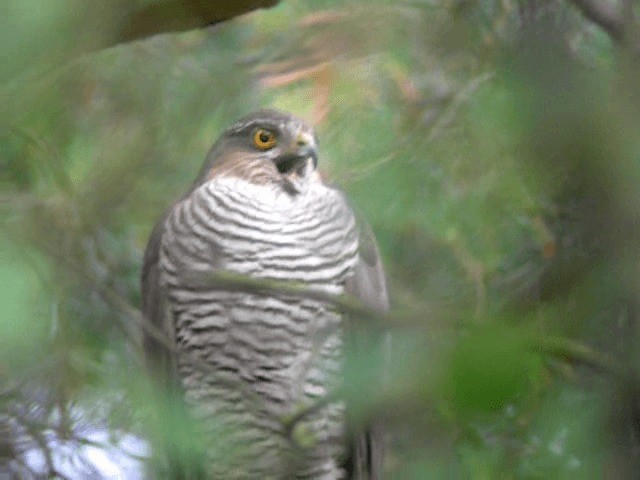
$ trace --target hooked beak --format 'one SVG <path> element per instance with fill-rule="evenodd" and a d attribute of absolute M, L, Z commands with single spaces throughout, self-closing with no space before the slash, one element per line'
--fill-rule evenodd
<path fill-rule="evenodd" d="M 281 174 L 286 174 L 297 173 L 303 175 L 309 159 L 313 160 L 313 168 L 315 169 L 317 165 L 317 148 L 315 140 L 311 134 L 303 132 L 299 132 L 290 146 L 280 156 L 275 159 L 275 163 L 278 170 Z"/>

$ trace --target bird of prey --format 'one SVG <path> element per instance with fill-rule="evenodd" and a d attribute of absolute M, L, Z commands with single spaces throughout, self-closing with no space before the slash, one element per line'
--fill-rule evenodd
<path fill-rule="evenodd" d="M 193 424 L 193 435 L 202 440 L 204 471 L 184 474 L 185 464 L 197 462 L 181 459 L 182 472 L 172 478 L 307 478 L 311 479 L 380 478 L 382 458 L 381 441 L 375 428 L 347 435 L 344 403 L 331 395 L 339 385 L 344 356 L 344 316 L 326 300 L 276 291 L 264 292 L 218 285 L 209 280 L 221 272 L 264 281 L 292 282 L 326 294 L 350 293 L 371 309 L 384 312 L 388 307 L 387 291 L 377 246 L 367 225 L 357 220 L 343 193 L 325 184 L 317 172 L 318 152 L 316 134 L 306 122 L 288 113 L 274 110 L 259 110 L 240 119 L 226 129 L 212 147 L 198 177 L 187 193 L 166 211 L 152 233 L 145 254 L 142 275 L 143 311 L 147 325 L 144 342 L 146 357 L 157 379 L 181 401 L 172 404 L 163 421 L 179 416 L 179 402 Z M 178 451 L 190 437 L 178 434 L 177 428 L 168 450 Z M 314 405 L 293 427 L 285 420 Z"/>

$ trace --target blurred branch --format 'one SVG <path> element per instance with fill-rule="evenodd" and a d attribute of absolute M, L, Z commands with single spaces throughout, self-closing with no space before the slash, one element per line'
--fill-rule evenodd
<path fill-rule="evenodd" d="M 569 0 L 573 5 L 580 10 L 584 17 L 602 28 L 614 41 L 620 45 L 628 47 L 635 53 L 640 55 L 640 40 L 638 32 L 638 28 L 633 11 L 633 0 L 620 0 L 619 5 L 617 7 L 609 1 L 597 0 Z"/>
<path fill-rule="evenodd" d="M 226 271 L 217 271 L 213 273 L 188 272 L 187 284 L 196 287 L 201 286 L 218 289 L 265 295 L 287 295 L 327 303 L 333 306 L 343 313 L 358 318 L 366 318 L 381 326 L 385 325 L 388 327 L 394 324 L 392 314 L 384 314 L 371 310 L 352 296 L 344 294 L 338 295 L 328 292 L 324 289 L 311 287 L 306 284 L 251 277 Z"/>
<path fill-rule="evenodd" d="M 486 284 L 486 274 L 484 264 L 476 258 L 459 237 L 455 235 L 446 240 L 459 263 L 464 269 L 467 276 L 474 286 L 475 296 L 475 313 L 478 318 L 483 314 L 486 308 L 487 299 Z"/>
<path fill-rule="evenodd" d="M 337 401 L 338 395 L 334 394 L 328 394 L 325 396 L 320 398 L 309 405 L 300 408 L 291 414 L 282 418 L 281 421 L 285 431 L 285 436 L 296 446 L 303 449 L 307 446 L 308 442 L 296 435 L 296 428 L 304 419 L 320 410 L 332 402 Z"/>
<path fill-rule="evenodd" d="M 380 171 L 381 169 L 398 160 L 398 153 L 392 153 L 362 166 L 349 169 L 342 177 L 342 181 L 345 185 L 361 181 Z"/>
<path fill-rule="evenodd" d="M 567 338 L 539 336 L 533 339 L 533 348 L 536 352 L 553 357 L 563 361 L 580 364 L 594 368 L 597 370 L 617 376 L 625 376 L 629 369 L 624 367 L 619 361 L 584 344 Z"/>
<path fill-rule="evenodd" d="M 28 43 L 20 52 L 21 58 L 9 50 L 8 64 L 12 66 L 9 77 L 0 79 L 1 83 L 11 83 L 17 80 L 17 89 L 24 85 L 21 76 L 26 72 L 39 72 L 47 77 L 51 76 L 51 69 L 93 52 L 155 35 L 204 28 L 259 9 L 274 7 L 281 0 L 162 0 L 146 1 L 108 0 L 97 4 L 65 1 L 57 2 L 48 10 L 51 20 L 33 24 L 35 33 L 20 32 L 22 42 Z M 6 25 L 13 26 L 15 12 L 9 7 L 9 21 Z M 37 43 L 37 53 L 28 53 L 31 40 Z M 44 34 L 50 28 L 55 29 L 57 36 Z"/>
<path fill-rule="evenodd" d="M 495 77 L 495 72 L 485 72 L 473 78 L 462 88 L 452 96 L 452 98 L 447 100 L 448 107 L 446 111 L 441 113 L 439 117 L 431 129 L 427 139 L 431 142 L 436 138 L 454 122 L 457 114 L 462 105 L 469 101 L 474 93 L 485 83 Z"/>
<path fill-rule="evenodd" d="M 197 285 L 202 286 L 204 281 L 207 286 L 218 289 L 265 295 L 287 295 L 324 302 L 332 305 L 343 313 L 354 317 L 371 319 L 376 327 L 387 330 L 391 329 L 397 326 L 424 328 L 425 324 L 418 312 L 400 316 L 392 312 L 386 313 L 380 313 L 371 310 L 349 295 L 336 295 L 317 288 L 310 288 L 302 284 L 265 279 L 259 279 L 228 272 L 217 272 L 214 274 L 194 275 L 198 280 Z M 539 336 L 532 339 L 532 349 L 539 353 L 574 363 L 582 364 L 604 372 L 616 375 L 624 375 L 628 370 L 619 361 L 584 344 L 567 338 Z M 312 406 L 300 412 L 288 422 L 293 423 L 298 421 L 316 408 Z"/>
<path fill-rule="evenodd" d="M 257 9 L 270 8 L 278 4 L 280 0 L 219 0 L 215 1 L 189 0 L 173 0 L 169 2 L 154 2 L 131 15 L 126 21 L 116 42 L 129 41 L 171 31 L 181 31 L 203 27 L 231 19 Z"/>
<path fill-rule="evenodd" d="M 419 309 L 404 311 L 378 312 L 367 307 L 355 297 L 347 294 L 335 294 L 319 287 L 310 287 L 309 284 L 252 277 L 227 271 L 203 272 L 183 272 L 185 284 L 195 288 L 208 288 L 262 295 L 282 295 L 318 301 L 329 304 L 342 313 L 356 319 L 365 319 L 369 322 L 368 327 L 383 330 L 414 327 L 421 328 L 432 325 L 429 319 Z"/>
<path fill-rule="evenodd" d="M 36 134 L 28 128 L 14 123 L 7 123 L 2 126 L 8 130 L 22 137 L 31 145 L 43 154 L 39 157 L 45 162 L 32 159 L 34 165 L 41 169 L 46 175 L 52 177 L 56 186 L 67 195 L 71 197 L 75 194 L 73 186 L 67 172 L 62 168 L 63 162 L 60 160 L 55 148 L 49 145 L 44 138 Z"/>
<path fill-rule="evenodd" d="M 626 22 L 619 11 L 612 6 L 610 2 L 601 0 L 570 0 L 582 13 L 588 19 L 602 28 L 613 38 L 617 41 L 624 41 L 625 29 Z"/>

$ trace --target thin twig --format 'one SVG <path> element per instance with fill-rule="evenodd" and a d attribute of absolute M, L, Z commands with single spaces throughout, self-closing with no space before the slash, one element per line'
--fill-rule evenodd
<path fill-rule="evenodd" d="M 389 326 L 389 315 L 373 311 L 352 296 L 345 294 L 336 295 L 317 287 L 311 287 L 306 284 L 293 282 L 251 277 L 226 271 L 217 271 L 212 273 L 206 272 L 189 272 L 185 275 L 187 284 L 191 287 L 231 291 L 264 295 L 280 295 L 291 296 L 330 304 L 342 313 L 358 318 L 366 318 L 381 325 Z"/>
<path fill-rule="evenodd" d="M 532 339 L 532 349 L 536 352 L 556 358 L 563 361 L 569 361 L 573 363 L 579 363 L 616 376 L 628 376 L 630 369 L 626 367 L 617 360 L 582 343 L 574 341 L 570 339 L 561 337 L 553 337 L 539 336 Z"/>
<path fill-rule="evenodd" d="M 464 103 L 468 101 L 473 93 L 481 86 L 495 76 L 495 72 L 485 72 L 473 78 L 462 88 L 454 94 L 452 99 L 447 102 L 448 106 L 446 110 L 441 113 L 433 126 L 427 138 L 429 142 L 434 141 L 442 131 L 452 123 L 458 111 Z"/>
<path fill-rule="evenodd" d="M 300 408 L 291 414 L 281 419 L 287 438 L 295 442 L 292 435 L 294 430 L 297 425 L 306 418 L 322 409 L 330 403 L 338 400 L 338 395 L 334 393 L 322 397 L 310 404 Z"/>

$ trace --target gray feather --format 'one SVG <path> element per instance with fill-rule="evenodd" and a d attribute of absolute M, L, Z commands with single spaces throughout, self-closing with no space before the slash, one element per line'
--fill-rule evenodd
<path fill-rule="evenodd" d="M 383 266 L 376 240 L 370 227 L 359 215 L 358 217 L 360 229 L 359 242 L 359 261 L 356 266 L 354 274 L 346 284 L 346 292 L 361 301 L 365 306 L 374 311 L 381 313 L 389 311 L 389 300 Z M 379 480 L 383 478 L 383 466 L 385 453 L 384 438 L 384 429 L 380 420 L 372 420 L 364 430 L 353 434 L 351 451 L 352 457 L 349 461 L 352 469 L 352 479 L 357 480 Z"/>

